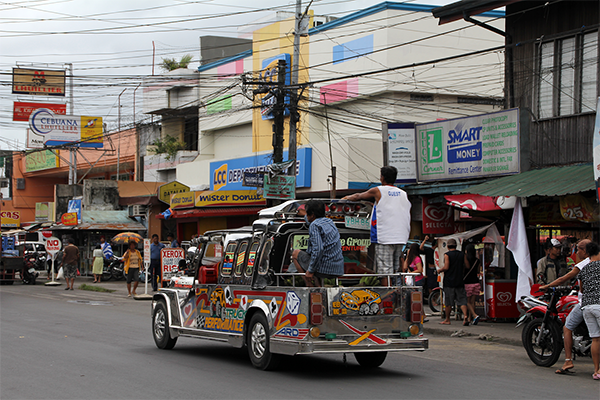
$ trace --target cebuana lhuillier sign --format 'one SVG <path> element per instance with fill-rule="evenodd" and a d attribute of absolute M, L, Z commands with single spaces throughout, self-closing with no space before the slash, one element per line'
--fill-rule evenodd
<path fill-rule="evenodd" d="M 519 173 L 519 113 L 518 108 L 499 112 L 416 125 L 417 144 L 417 173 L 419 181 L 456 180 Z"/>

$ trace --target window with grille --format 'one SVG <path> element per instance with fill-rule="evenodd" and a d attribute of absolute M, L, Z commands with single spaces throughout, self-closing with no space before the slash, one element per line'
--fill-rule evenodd
<path fill-rule="evenodd" d="M 538 66 L 537 103 L 538 117 L 541 119 L 595 111 L 597 95 L 598 61 L 598 31 L 573 36 L 544 42 L 538 46 Z"/>

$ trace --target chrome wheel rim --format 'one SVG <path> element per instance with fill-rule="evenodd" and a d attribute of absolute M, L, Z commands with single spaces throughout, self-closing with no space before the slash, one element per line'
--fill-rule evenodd
<path fill-rule="evenodd" d="M 165 322 L 166 320 L 164 312 L 162 309 L 158 309 L 155 315 L 154 326 L 154 333 L 155 337 L 159 340 L 162 340 L 165 334 Z"/>
<path fill-rule="evenodd" d="M 263 357 L 265 353 L 266 349 L 266 345 L 267 341 L 266 332 L 263 325 L 258 323 L 253 326 L 251 334 L 251 348 L 254 356 L 259 359 Z"/>

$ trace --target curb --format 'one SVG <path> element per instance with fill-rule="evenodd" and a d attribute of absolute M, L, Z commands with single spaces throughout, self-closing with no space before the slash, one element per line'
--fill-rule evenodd
<path fill-rule="evenodd" d="M 468 333 L 459 337 L 466 337 L 476 339 L 480 336 L 487 335 L 485 336 L 492 337 L 491 341 L 488 339 L 489 342 L 504 344 L 513 346 L 522 347 L 522 342 L 519 340 L 503 337 L 499 337 L 489 333 L 484 333 L 479 335 Z M 451 337 L 452 334 L 460 330 L 460 329 L 453 330 L 449 330 L 432 327 L 425 327 L 424 325 L 423 331 L 425 335 L 429 334 L 443 336 Z"/>

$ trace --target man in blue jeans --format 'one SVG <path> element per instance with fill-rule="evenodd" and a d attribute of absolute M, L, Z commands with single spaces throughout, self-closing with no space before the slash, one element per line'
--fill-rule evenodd
<path fill-rule="evenodd" d="M 152 241 L 150 248 L 151 255 L 150 270 L 152 278 L 152 287 L 153 291 L 158 291 L 158 281 L 161 280 L 161 249 L 167 246 L 159 242 L 159 238 L 157 234 L 153 234 L 151 239 Z"/>

